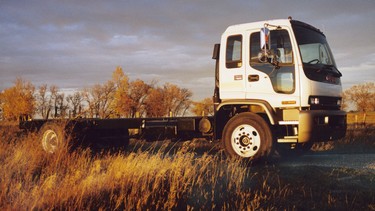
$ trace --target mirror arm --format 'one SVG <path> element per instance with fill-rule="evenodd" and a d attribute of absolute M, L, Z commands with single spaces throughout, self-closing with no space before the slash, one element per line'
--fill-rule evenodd
<path fill-rule="evenodd" d="M 273 27 L 277 29 L 282 29 L 282 27 L 280 26 L 270 24 L 266 23 L 264 25 L 265 28 L 269 27 Z"/>

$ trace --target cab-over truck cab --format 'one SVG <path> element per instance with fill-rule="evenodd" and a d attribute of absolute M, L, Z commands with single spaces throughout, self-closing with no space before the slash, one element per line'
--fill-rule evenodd
<path fill-rule="evenodd" d="M 290 153 L 289 149 L 293 149 L 298 151 L 310 148 L 314 142 L 334 140 L 344 137 L 346 129 L 346 113 L 340 110 L 341 104 L 341 74 L 338 70 L 325 36 L 319 29 L 302 22 L 290 19 L 264 21 L 230 26 L 222 35 L 221 44 L 216 44 L 213 56 L 216 61 L 216 79 L 214 96 L 215 110 L 214 134 L 216 139 L 221 139 L 229 155 L 247 158 L 259 158 L 269 155 L 275 147 L 279 153 Z"/>

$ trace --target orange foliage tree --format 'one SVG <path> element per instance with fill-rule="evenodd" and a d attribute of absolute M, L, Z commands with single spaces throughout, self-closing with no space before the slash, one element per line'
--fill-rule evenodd
<path fill-rule="evenodd" d="M 170 114 L 173 116 L 184 116 L 186 112 L 190 107 L 192 102 L 190 98 L 192 95 L 191 91 L 187 89 L 178 87 L 177 85 L 167 83 L 162 87 L 152 88 L 145 101 L 145 106 L 146 112 L 148 117 L 158 117 L 167 116 Z"/>
<path fill-rule="evenodd" d="M 17 79 L 14 87 L 5 90 L 1 93 L 0 104 L 1 104 L 0 115 L 7 119 L 16 119 L 21 114 L 33 114 L 37 112 L 42 118 L 47 119 L 51 116 L 55 118 L 59 117 L 63 118 L 67 117 L 69 112 L 69 117 L 75 117 L 78 115 L 83 115 L 87 117 L 100 118 L 127 117 L 133 118 L 138 116 L 143 117 L 184 116 L 192 104 L 190 99 L 192 95 L 191 91 L 173 84 L 166 83 L 162 86 L 156 86 L 155 82 L 147 83 L 139 79 L 130 82 L 128 77 L 119 65 L 112 74 L 112 78 L 103 84 L 96 84 L 81 91 L 68 95 L 65 99 L 65 93 L 60 91 L 57 87 L 53 85 L 49 87 L 45 84 L 39 87 L 34 98 L 35 87 L 30 83 L 26 82 L 21 79 Z"/>
<path fill-rule="evenodd" d="M 130 111 L 129 106 L 130 100 L 128 96 L 129 83 L 129 79 L 127 75 L 125 74 L 120 66 L 117 66 L 115 70 L 112 75 L 112 79 L 111 80 L 114 84 L 115 89 L 113 97 L 113 101 L 111 103 L 111 108 L 113 111 L 115 116 L 120 117 L 126 117 L 129 115 Z"/>
<path fill-rule="evenodd" d="M 147 116 L 148 117 L 161 117 L 166 115 L 167 113 L 166 107 L 165 103 L 163 99 L 164 98 L 164 94 L 163 89 L 162 89 L 158 87 L 156 88 L 151 89 L 147 98 L 145 101 L 145 108 Z"/>
<path fill-rule="evenodd" d="M 358 84 L 360 85 L 355 85 L 348 89 L 343 93 L 343 103 L 344 101 L 343 108 L 347 110 L 350 106 L 348 105 L 353 105 L 356 110 L 364 112 L 375 111 L 375 83 L 371 82 L 367 82 L 369 83 Z"/>
<path fill-rule="evenodd" d="M 12 121 L 17 120 L 20 115 L 24 114 L 33 115 L 35 112 L 35 106 L 36 104 L 34 95 L 35 89 L 34 85 L 30 82 L 26 81 L 21 78 L 17 78 L 14 84 L 14 86 L 4 90 L 0 95 L 1 109 L 3 114 L 3 119 Z"/>
<path fill-rule="evenodd" d="M 206 98 L 201 101 L 197 102 L 194 102 L 193 105 L 192 112 L 196 115 L 213 115 L 214 111 L 213 103 L 212 98 Z"/>
<path fill-rule="evenodd" d="M 83 98 L 85 102 L 86 102 L 88 106 L 87 110 L 87 114 L 89 117 L 102 118 L 110 118 L 113 114 L 113 112 L 110 106 L 112 104 L 113 98 L 115 91 L 115 87 L 112 81 L 108 81 L 108 82 L 102 85 L 100 84 L 95 84 L 93 87 L 84 89 L 82 93 Z"/>
<path fill-rule="evenodd" d="M 139 116 L 143 116 L 145 112 L 145 101 L 150 91 L 151 87 L 151 86 L 147 84 L 143 81 L 139 79 L 138 78 L 137 80 L 130 82 L 129 86 L 128 95 L 128 101 L 129 113 L 130 117 L 135 117 L 138 112 Z"/>
<path fill-rule="evenodd" d="M 191 91 L 187 89 L 178 87 L 177 85 L 166 83 L 163 88 L 164 92 L 164 101 L 166 106 L 166 110 L 168 113 L 172 113 L 173 116 L 184 116 L 185 113 L 189 108 L 192 102 L 190 98 L 192 95 Z"/>

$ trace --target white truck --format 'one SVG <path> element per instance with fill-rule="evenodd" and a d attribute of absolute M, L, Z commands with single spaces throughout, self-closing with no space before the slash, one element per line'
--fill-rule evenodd
<path fill-rule="evenodd" d="M 215 76 L 214 101 L 214 116 L 210 117 L 123 118 L 119 119 L 76 119 L 67 121 L 66 131 L 73 132 L 78 137 L 86 137 L 89 142 L 100 141 L 98 137 L 104 138 L 109 135 L 119 137 L 116 143 L 127 145 L 129 138 L 129 129 L 139 129 L 139 136 L 144 137 L 157 131 L 162 132 L 165 137 L 204 137 L 214 140 L 220 140 L 225 150 L 230 157 L 237 157 L 247 159 L 257 159 L 269 156 L 276 149 L 280 154 L 284 154 L 303 151 L 309 149 L 314 142 L 319 142 L 339 139 L 345 136 L 346 128 L 346 113 L 340 109 L 342 88 L 340 79 L 342 75 L 338 70 L 324 34 L 318 29 L 305 23 L 289 19 L 263 21 L 230 26 L 222 35 L 220 44 L 215 44 L 212 58 L 216 60 Z M 60 120 L 32 120 L 25 118 L 21 118 L 20 127 L 27 130 L 35 130 L 39 132 L 42 145 L 46 151 L 53 152 L 62 142 L 64 133 L 58 132 L 55 126 Z"/>

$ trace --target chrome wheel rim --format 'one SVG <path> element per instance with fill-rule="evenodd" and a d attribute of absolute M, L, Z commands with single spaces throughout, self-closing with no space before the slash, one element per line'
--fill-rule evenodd
<path fill-rule="evenodd" d="M 259 132 L 253 127 L 250 125 L 243 124 L 245 125 L 240 125 L 236 127 L 233 131 L 231 138 L 231 144 L 233 149 L 239 156 L 248 158 L 254 156 L 260 149 L 261 141 Z"/>
<path fill-rule="evenodd" d="M 42 141 L 42 145 L 44 150 L 49 153 L 54 153 L 58 147 L 59 142 L 58 137 L 58 136 L 55 131 L 51 130 L 46 130 L 43 134 Z"/>

